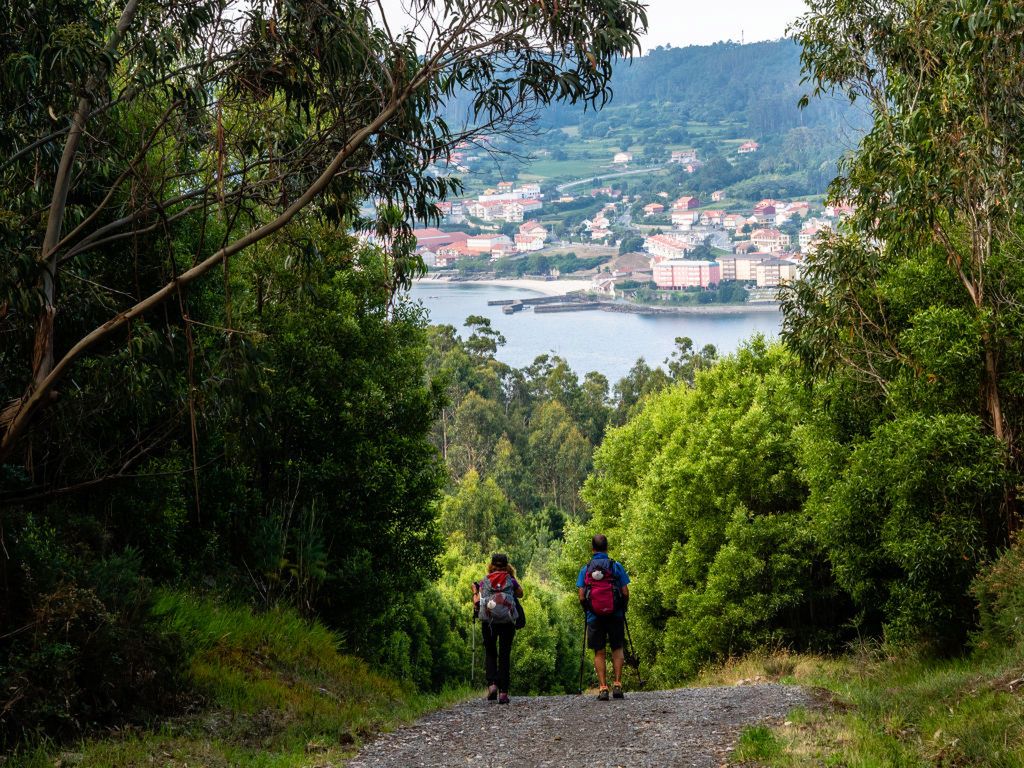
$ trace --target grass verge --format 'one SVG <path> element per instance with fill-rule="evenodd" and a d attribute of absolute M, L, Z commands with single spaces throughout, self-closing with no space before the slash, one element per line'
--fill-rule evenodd
<path fill-rule="evenodd" d="M 172 632 L 181 638 L 187 651 L 194 702 L 188 713 L 147 728 L 122 730 L 59 751 L 42 747 L 8 759 L 9 768 L 41 768 L 45 766 L 79 766 L 83 768 L 124 768 L 150 765 L 216 768 L 294 768 L 333 765 L 352 755 L 367 738 L 467 695 L 462 689 L 429 696 L 371 671 L 363 661 L 338 653 L 335 634 L 284 609 L 255 615 L 248 607 L 230 606 L 177 593 L 165 593 L 154 608 Z"/>
<path fill-rule="evenodd" d="M 846 768 L 916 768 L 927 766 L 1006 768 L 1024 768 L 1024 657 L 1019 649 L 994 651 L 968 658 L 942 661 L 886 657 L 878 649 L 867 649 L 836 660 L 780 653 L 754 654 L 703 674 L 703 684 L 735 684 L 776 681 L 796 683 L 814 688 L 822 698 L 820 708 L 793 711 L 782 726 L 751 728 L 744 732 L 732 758 L 735 763 L 789 768 L 807 766 L 842 766 Z"/>

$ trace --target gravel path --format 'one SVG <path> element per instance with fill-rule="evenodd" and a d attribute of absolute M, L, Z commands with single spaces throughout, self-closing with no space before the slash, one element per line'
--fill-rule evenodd
<path fill-rule="evenodd" d="M 813 705 L 812 696 L 798 687 L 777 685 L 693 688 L 645 693 L 628 693 L 624 701 L 597 702 L 594 695 L 514 698 L 508 707 L 477 699 L 429 715 L 409 726 L 377 738 L 348 763 L 348 768 L 454 768 L 461 765 L 489 768 L 663 768 L 674 766 L 721 766 L 743 727 L 782 718 L 795 707 Z"/>

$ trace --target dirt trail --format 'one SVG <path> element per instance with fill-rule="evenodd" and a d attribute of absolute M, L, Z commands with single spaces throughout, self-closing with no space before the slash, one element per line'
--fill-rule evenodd
<path fill-rule="evenodd" d="M 629 693 L 624 701 L 597 702 L 593 695 L 514 698 L 508 707 L 478 699 L 436 712 L 398 731 L 378 737 L 348 763 L 348 768 L 451 768 L 462 765 L 495 768 L 656 768 L 723 765 L 741 730 L 748 725 L 782 719 L 794 707 L 814 705 L 810 694 L 798 687 L 778 685 L 691 688 L 645 693 Z"/>

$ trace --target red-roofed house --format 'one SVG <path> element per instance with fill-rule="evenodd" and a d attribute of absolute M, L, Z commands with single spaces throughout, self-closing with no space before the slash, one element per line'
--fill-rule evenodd
<path fill-rule="evenodd" d="M 454 244 L 438 248 L 435 252 L 435 266 L 438 268 L 444 268 L 450 266 L 460 259 L 465 258 L 472 257 L 480 255 L 480 252 L 469 249 L 463 244 Z"/>
<path fill-rule="evenodd" d="M 806 254 L 813 254 L 816 250 L 819 238 L 826 235 L 832 228 L 823 222 L 818 223 L 809 223 L 804 225 L 799 234 L 799 243 L 801 251 Z"/>
<path fill-rule="evenodd" d="M 747 154 L 757 152 L 759 148 L 759 144 L 755 141 L 747 141 L 740 145 L 737 151 L 741 154 Z"/>
<path fill-rule="evenodd" d="M 799 216 L 806 219 L 809 215 L 811 206 L 810 203 L 803 201 L 796 201 L 786 205 L 786 213 L 792 216 Z"/>
<path fill-rule="evenodd" d="M 790 245 L 791 239 L 789 235 L 784 233 L 777 229 L 771 228 L 765 228 L 751 231 L 750 241 L 761 250 L 771 253 L 776 253 L 784 250 Z"/>
<path fill-rule="evenodd" d="M 649 216 L 661 213 L 665 210 L 665 205 L 658 203 L 651 203 L 644 206 L 643 210 L 645 215 Z"/>
<path fill-rule="evenodd" d="M 726 214 L 723 218 L 723 226 L 727 229 L 734 230 L 742 228 L 746 222 L 746 218 L 741 214 Z"/>
<path fill-rule="evenodd" d="M 644 248 L 652 257 L 652 263 L 666 259 L 681 258 L 693 248 L 693 246 L 681 240 L 670 235 L 655 235 L 646 238 L 644 242 Z"/>
<path fill-rule="evenodd" d="M 515 237 L 515 244 L 516 250 L 522 252 L 533 251 L 537 251 L 542 249 L 549 233 L 537 220 L 531 220 L 519 226 L 519 231 Z"/>
<path fill-rule="evenodd" d="M 688 210 L 698 208 L 700 205 L 699 198 L 695 196 L 682 196 L 675 201 L 672 206 L 674 211 L 679 210 Z"/>
<path fill-rule="evenodd" d="M 686 230 L 691 228 L 700 221 L 701 213 L 697 210 L 674 210 L 671 215 L 671 220 L 672 224 Z"/>
<path fill-rule="evenodd" d="M 544 246 L 544 239 L 535 237 L 527 234 L 516 233 L 514 240 L 516 250 L 520 252 L 529 252 L 542 250 Z"/>
<path fill-rule="evenodd" d="M 775 223 L 776 219 L 776 210 L 773 205 L 765 204 L 758 204 L 754 209 L 754 217 L 758 223 L 771 225 Z"/>
<path fill-rule="evenodd" d="M 706 210 L 701 213 L 701 223 L 706 226 L 717 227 L 723 226 L 723 221 L 726 214 L 724 210 Z"/>

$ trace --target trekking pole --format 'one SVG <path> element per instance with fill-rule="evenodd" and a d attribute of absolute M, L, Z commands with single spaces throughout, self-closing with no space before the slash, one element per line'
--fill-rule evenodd
<path fill-rule="evenodd" d="M 475 649 L 476 643 L 475 623 L 477 617 L 474 615 L 471 620 L 471 645 L 472 649 L 471 672 L 471 687 L 475 686 L 475 659 L 476 653 Z"/>
<path fill-rule="evenodd" d="M 625 616 L 623 616 L 626 638 L 628 647 L 630 666 L 633 666 L 637 675 L 639 687 L 642 688 L 646 685 L 641 675 L 639 657 L 636 652 L 629 628 L 628 621 Z"/>
<path fill-rule="evenodd" d="M 578 695 L 583 695 L 583 680 L 586 645 L 586 630 L 587 628 L 586 619 L 584 619 L 583 632 L 583 638 L 581 646 L 581 651 L 579 671 L 579 676 Z"/>

